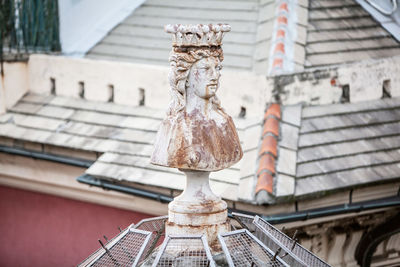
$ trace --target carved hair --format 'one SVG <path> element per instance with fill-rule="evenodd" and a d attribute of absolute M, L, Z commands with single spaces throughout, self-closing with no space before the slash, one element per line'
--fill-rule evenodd
<path fill-rule="evenodd" d="M 172 98 L 168 112 L 168 116 L 169 115 L 173 116 L 184 110 L 185 106 L 185 98 L 187 86 L 187 81 L 192 65 L 203 58 L 206 58 L 211 56 L 216 57 L 222 62 L 223 60 L 223 53 L 221 47 L 203 48 L 189 47 L 191 48 L 175 48 L 171 51 L 169 61 L 170 61 L 171 69 L 169 74 L 169 78 L 172 94 Z M 215 94 L 210 100 L 214 108 L 222 110 L 219 100 Z"/>

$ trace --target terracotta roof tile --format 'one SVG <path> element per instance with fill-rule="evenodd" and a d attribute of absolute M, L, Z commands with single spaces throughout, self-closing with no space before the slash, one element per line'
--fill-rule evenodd
<path fill-rule="evenodd" d="M 260 151 L 260 155 L 267 153 L 270 153 L 276 157 L 277 155 L 277 141 L 275 137 L 268 135 L 264 137 L 262 142 Z"/>
<path fill-rule="evenodd" d="M 272 117 L 268 117 L 266 121 L 265 122 L 263 131 L 263 135 L 265 135 L 267 133 L 271 133 L 278 137 L 279 135 L 279 122 L 276 118 Z"/>
<path fill-rule="evenodd" d="M 267 110 L 264 117 L 264 120 L 267 119 L 268 116 L 272 115 L 279 119 L 281 118 L 281 114 L 280 105 L 275 103 L 274 103 L 270 105 Z"/>
<path fill-rule="evenodd" d="M 264 190 L 270 193 L 273 193 L 273 176 L 266 172 L 262 172 L 258 178 L 258 179 L 255 192 L 257 193 L 261 191 L 262 190 Z"/>
<path fill-rule="evenodd" d="M 279 10 L 287 11 L 288 13 L 288 7 L 287 3 L 283 3 L 279 6 Z"/>
<path fill-rule="evenodd" d="M 283 66 L 283 59 L 279 58 L 275 58 L 273 61 L 273 66 L 274 68 L 278 67 L 282 68 Z"/>
<path fill-rule="evenodd" d="M 285 47 L 283 42 L 280 42 L 276 44 L 274 51 L 274 53 L 280 53 L 285 54 Z"/>
<path fill-rule="evenodd" d="M 277 19 L 278 23 L 279 26 L 279 24 L 286 25 L 288 24 L 288 20 L 287 17 L 282 15 L 283 16 L 279 16 Z"/>
<path fill-rule="evenodd" d="M 285 36 L 285 31 L 283 29 L 279 29 L 276 34 L 276 37 L 279 38 L 284 38 Z"/>
<path fill-rule="evenodd" d="M 272 174 L 276 173 L 275 172 L 275 158 L 270 154 L 263 154 L 260 159 L 259 164 L 259 168 L 257 172 L 257 175 L 261 175 L 259 174 L 264 171 L 268 171 Z"/>
<path fill-rule="evenodd" d="M 280 105 L 276 103 L 271 103 L 265 113 L 264 119 L 263 138 L 261 145 L 259 156 L 260 156 L 259 162 L 259 166 L 257 172 L 258 180 L 257 178 L 256 193 L 262 190 L 264 190 L 272 194 L 274 186 L 274 176 L 276 169 L 275 164 L 276 166 L 277 150 L 278 148 L 277 139 L 279 136 L 279 121 L 281 117 L 281 110 Z"/>

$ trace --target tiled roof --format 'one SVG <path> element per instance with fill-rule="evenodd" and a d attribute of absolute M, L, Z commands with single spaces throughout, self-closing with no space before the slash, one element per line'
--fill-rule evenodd
<path fill-rule="evenodd" d="M 100 155 L 85 173 L 115 182 L 123 182 L 175 190 L 183 190 L 185 181 L 184 174 L 175 169 L 166 168 L 150 164 L 150 156 L 153 150 L 153 144 L 159 124 L 165 115 L 165 111 L 141 106 L 134 107 L 59 96 L 47 96 L 28 94 L 19 101 L 15 106 L 8 110 L 6 114 L 0 115 L 0 144 L 9 146 L 17 143 L 28 142 L 42 145 L 87 152 L 94 152 Z M 254 172 L 255 162 L 252 155 L 257 148 L 259 137 L 261 133 L 260 119 L 234 119 L 244 152 L 243 160 L 228 169 L 211 173 L 211 188 L 225 199 L 234 200 L 252 201 L 250 194 L 242 194 L 239 185 L 244 183 L 249 176 L 247 168 Z M 9 142 L 10 138 L 19 142 Z"/>
<path fill-rule="evenodd" d="M 370 3 L 373 1 L 356 0 L 363 8 L 373 16 L 376 21 L 377 21 L 400 42 L 400 9 L 392 4 L 396 1 L 380 1 L 375 3 L 376 7 L 375 7 Z M 393 10 L 392 14 L 388 14 Z M 382 13 L 383 10 L 387 14 Z"/>
<path fill-rule="evenodd" d="M 282 118 L 277 126 L 267 126 L 272 113 L 274 104 L 267 109 L 264 129 L 271 129 L 280 128 L 280 134 L 277 141 L 272 129 L 267 131 L 260 148 L 259 170 L 257 170 L 258 180 L 255 192 L 258 203 L 268 203 L 290 199 L 300 199 L 342 190 L 379 183 L 385 183 L 400 179 L 400 98 L 387 98 L 373 101 L 348 104 L 340 104 L 317 106 L 282 106 Z M 269 193 L 268 197 L 260 194 L 263 190 Z"/>
<path fill-rule="evenodd" d="M 211 174 L 211 185 L 214 191 L 229 200 L 264 203 L 272 203 L 312 197 L 326 193 L 379 183 L 385 183 L 400 179 L 400 98 L 394 98 L 349 104 L 341 104 L 318 106 L 287 105 L 271 104 L 265 112 L 264 124 L 259 123 L 260 119 L 235 119 L 245 156 L 239 163 L 225 170 Z M 0 116 L 0 145 L 11 145 L 26 142 L 40 144 L 37 149 L 47 145 L 67 149 L 97 153 L 99 156 L 87 171 L 88 174 L 116 182 L 128 183 L 177 190 L 184 189 L 184 176 L 178 170 L 149 165 L 149 158 L 153 148 L 153 143 L 159 123 L 164 116 L 164 111 L 145 107 L 124 106 L 111 103 L 103 103 L 58 96 L 45 96 L 28 94 L 5 114 Z M 13 143 L 10 139 L 18 141 Z"/>
<path fill-rule="evenodd" d="M 230 69 L 250 71 L 259 66 L 264 74 L 267 70 L 269 44 L 272 25 L 271 19 L 274 15 L 274 1 L 242 0 L 192 1 L 162 0 L 147 0 L 126 19 L 116 27 L 102 40 L 88 52 L 87 58 L 104 59 L 161 65 L 168 65 L 168 59 L 171 48 L 171 37 L 163 31 L 163 27 L 167 24 L 229 23 L 232 27 L 232 31 L 224 37 L 224 67 Z"/>
<path fill-rule="evenodd" d="M 309 11 L 307 35 L 305 67 L 314 67 L 330 65 L 375 58 L 389 57 L 400 54 L 400 43 L 388 32 L 381 26 L 380 22 L 375 20 L 367 11 L 354 0 L 336 1 L 314 0 L 309 2 Z"/>
<path fill-rule="evenodd" d="M 168 24 L 227 23 L 232 25 L 232 31 L 224 38 L 225 68 L 243 71 L 253 71 L 264 74 L 268 73 L 273 75 L 322 66 L 326 66 L 377 58 L 390 57 L 400 53 L 400 43 L 393 36 L 400 36 L 398 18 L 399 11 L 390 17 L 381 14 L 362 0 L 349 0 L 337 1 L 315 0 L 311 1 L 231 0 L 205 1 L 147 0 L 116 27 L 87 53 L 86 58 L 102 59 L 161 65 L 168 65 L 167 59 L 171 48 L 170 35 L 163 33 L 163 25 Z"/>
<path fill-rule="evenodd" d="M 303 109 L 303 113 L 298 146 L 296 196 L 300 197 L 315 193 L 363 185 L 363 184 L 384 182 L 400 178 L 400 98 L 385 99 L 355 104 L 339 104 L 322 107 L 307 107 Z"/>
<path fill-rule="evenodd" d="M 277 156 L 277 141 L 279 137 L 279 120 L 281 117 L 279 104 L 271 104 L 267 109 L 264 118 L 264 124 L 262 140 L 259 155 L 259 167 L 257 171 L 257 182 L 255 190 L 256 194 L 263 190 L 269 193 L 269 194 L 273 194 L 273 179 L 275 172 L 275 160 Z"/>
<path fill-rule="evenodd" d="M 284 61 L 286 57 L 285 43 L 285 39 L 287 38 L 286 32 L 288 29 L 288 13 L 289 11 L 287 2 L 281 2 L 278 7 L 278 15 L 276 19 L 277 29 L 275 33 L 275 39 L 276 41 L 273 48 L 272 59 L 272 73 L 283 69 Z"/>

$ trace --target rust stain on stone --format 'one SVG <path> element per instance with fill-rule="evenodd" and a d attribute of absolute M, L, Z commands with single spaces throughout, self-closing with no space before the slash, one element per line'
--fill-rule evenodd
<path fill-rule="evenodd" d="M 161 149 L 152 155 L 152 163 L 169 167 L 184 169 L 209 170 L 212 171 L 220 170 L 231 166 L 242 158 L 243 154 L 235 126 L 231 117 L 222 111 L 218 112 L 220 124 L 218 126 L 216 120 L 207 118 L 196 109 L 190 114 L 183 112 L 179 113 L 175 118 L 168 118 L 163 122 L 161 131 L 168 133 L 175 138 L 167 140 L 157 139 L 158 142 L 167 142 L 163 144 L 157 142 L 155 147 Z M 167 155 L 164 162 L 154 158 L 154 155 L 161 155 L 159 154 Z"/>

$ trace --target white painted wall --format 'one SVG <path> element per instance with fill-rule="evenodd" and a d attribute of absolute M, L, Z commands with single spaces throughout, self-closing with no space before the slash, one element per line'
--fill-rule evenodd
<path fill-rule="evenodd" d="M 7 109 L 12 107 L 28 90 L 28 67 L 26 62 L 3 62 L 4 70 L 4 77 L 0 76 L 0 114 L 4 113 Z"/>
<path fill-rule="evenodd" d="M 83 82 L 85 90 L 85 99 L 106 102 L 109 98 L 109 85 L 114 86 L 114 103 L 135 106 L 139 104 L 139 88 L 143 88 L 145 92 L 145 106 L 163 109 L 167 109 L 170 99 L 170 88 L 168 80 L 169 67 L 111 61 L 103 61 L 99 60 L 40 55 L 31 55 L 29 62 L 29 87 L 31 92 L 49 94 L 51 86 L 50 78 L 55 79 L 56 89 L 56 95 L 79 97 L 79 82 Z M 267 79 L 261 75 L 256 75 L 250 72 L 234 72 L 222 69 L 221 86 L 217 93 L 222 105 L 231 116 L 237 116 L 240 111 L 240 106 L 245 106 L 248 117 L 260 116 L 264 112 L 265 104 L 271 97 L 270 92 L 267 88 Z"/>
<path fill-rule="evenodd" d="M 282 103 L 285 105 L 290 105 L 302 103 L 309 105 L 320 105 L 336 103 L 340 103 L 342 92 L 342 87 L 348 84 L 350 93 L 350 103 L 375 100 L 381 98 L 383 94 L 383 85 L 385 81 L 389 82 L 390 92 L 392 97 L 400 97 L 400 56 L 387 58 L 367 60 L 343 65 L 339 67 L 330 69 L 323 69 L 318 72 L 309 71 L 295 74 L 287 78 L 280 86 Z M 276 87 L 276 81 L 273 76 L 268 79 L 270 88 Z M 332 79 L 336 80 L 336 85 L 331 84 Z"/>
<path fill-rule="evenodd" d="M 60 28 L 60 38 L 62 51 L 65 55 L 81 57 L 98 42 L 111 30 L 134 11 L 138 7 L 146 0 L 62 0 L 58 0 L 59 6 Z"/>

